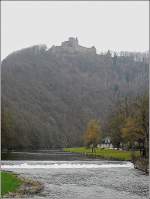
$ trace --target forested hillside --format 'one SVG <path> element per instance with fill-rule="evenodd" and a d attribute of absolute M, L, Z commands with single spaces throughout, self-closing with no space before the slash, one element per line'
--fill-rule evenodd
<path fill-rule="evenodd" d="M 30 148 L 67 147 L 65 146 L 79 146 L 83 144 L 83 136 L 87 123 L 92 119 L 96 119 L 100 120 L 102 127 L 104 133 L 108 134 L 107 121 L 119 104 L 123 102 L 127 103 L 131 100 L 148 93 L 148 55 L 143 53 L 132 53 L 124 52 L 112 55 L 109 51 L 104 54 L 97 54 L 95 48 L 86 48 L 79 45 L 77 39 L 70 38 L 68 42 L 63 42 L 61 46 L 54 46 L 49 49 L 44 45 L 35 46 L 18 51 L 11 54 L 2 61 L 2 149 L 9 148 L 13 149 Z"/>

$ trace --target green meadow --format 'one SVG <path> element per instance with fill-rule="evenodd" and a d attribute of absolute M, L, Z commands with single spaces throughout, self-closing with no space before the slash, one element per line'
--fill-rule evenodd
<path fill-rule="evenodd" d="M 19 187 L 22 183 L 22 181 L 14 174 L 7 172 L 3 172 L 2 170 L 1 175 L 1 194 L 2 196 L 10 192 L 15 192 Z"/>
<path fill-rule="evenodd" d="M 110 160 L 115 160 L 126 161 L 130 161 L 132 158 L 132 151 L 125 151 L 121 150 L 109 149 L 96 148 L 96 152 L 94 153 L 92 153 L 90 148 L 83 147 L 80 147 L 76 148 L 64 148 L 64 151 L 67 152 L 80 153 L 84 155 L 92 156 L 93 157 L 97 157 Z M 139 156 L 139 151 L 136 151 L 135 154 L 137 156 Z"/>

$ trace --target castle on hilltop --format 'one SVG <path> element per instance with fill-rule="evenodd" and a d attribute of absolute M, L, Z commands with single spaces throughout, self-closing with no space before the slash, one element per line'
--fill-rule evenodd
<path fill-rule="evenodd" d="M 68 40 L 69 41 L 65 41 L 61 43 L 61 46 L 52 46 L 49 50 L 51 51 L 49 52 L 56 53 L 73 53 L 71 54 L 76 53 L 91 53 L 96 54 L 96 48 L 94 46 L 90 48 L 85 48 L 87 47 L 80 46 L 77 38 L 70 37 Z"/>
<path fill-rule="evenodd" d="M 61 46 L 67 47 L 78 48 L 79 44 L 77 37 L 75 38 L 71 37 L 67 40 L 69 41 L 66 41 L 62 42 Z"/>

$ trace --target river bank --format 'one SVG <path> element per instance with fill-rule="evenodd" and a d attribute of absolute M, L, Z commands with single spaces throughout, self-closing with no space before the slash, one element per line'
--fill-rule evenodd
<path fill-rule="evenodd" d="M 38 193 L 43 189 L 43 185 L 37 181 L 30 180 L 29 178 L 25 178 L 20 176 L 20 175 L 13 172 L 7 171 L 2 171 L 1 174 L 1 185 L 2 183 L 1 190 L 1 194 L 2 198 L 22 198 L 30 196 Z"/>
<path fill-rule="evenodd" d="M 64 148 L 64 150 L 65 152 L 80 153 L 80 154 L 92 157 L 100 158 L 108 160 L 112 160 L 125 161 L 131 161 L 132 159 L 132 151 L 127 151 L 111 149 L 96 148 L 95 150 L 96 151 L 92 153 L 90 148 L 83 147 L 80 147 L 76 148 Z M 136 157 L 139 157 L 140 154 L 139 151 L 136 151 L 135 154 Z"/>
<path fill-rule="evenodd" d="M 5 195 L 10 192 L 15 192 L 23 183 L 21 179 L 17 177 L 18 176 L 11 172 L 5 172 L 7 171 L 3 172 L 1 170 L 1 194 L 2 196 Z"/>
<path fill-rule="evenodd" d="M 149 160 L 144 158 L 137 158 L 137 159 L 133 161 L 134 167 L 134 168 L 142 171 L 146 173 L 147 174 L 149 174 Z"/>

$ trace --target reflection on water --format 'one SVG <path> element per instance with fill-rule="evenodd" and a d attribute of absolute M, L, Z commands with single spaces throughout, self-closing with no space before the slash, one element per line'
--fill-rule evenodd
<path fill-rule="evenodd" d="M 39 161 L 44 160 L 92 160 L 92 159 L 85 156 L 77 153 L 63 152 L 63 150 L 37 150 L 35 151 L 27 151 L 22 152 L 14 151 L 9 153 L 3 152 L 2 155 L 2 160 L 41 160 Z"/>
<path fill-rule="evenodd" d="M 83 161 L 78 155 L 71 160 L 65 160 L 65 153 L 61 152 L 56 152 L 56 158 L 58 158 L 57 154 L 63 154 L 61 158 L 64 160 L 34 161 L 28 161 L 24 160 L 20 161 L 2 161 L 2 169 L 16 172 L 22 176 L 30 178 L 34 180 L 38 180 L 44 184 L 44 190 L 37 195 L 30 197 L 34 198 L 38 198 L 63 199 L 148 199 L 148 182 L 149 178 L 141 172 L 133 168 L 133 165 L 129 162 L 115 161 L 111 161 L 93 160 L 83 157 Z M 71 157 L 67 152 L 66 158 Z M 33 156 L 33 153 L 29 155 Z M 54 157 L 54 154 L 50 157 Z"/>

